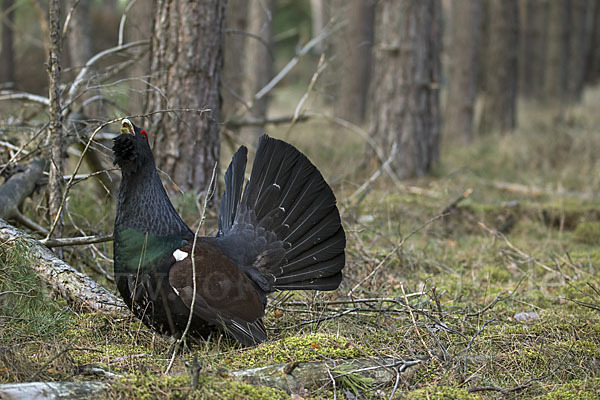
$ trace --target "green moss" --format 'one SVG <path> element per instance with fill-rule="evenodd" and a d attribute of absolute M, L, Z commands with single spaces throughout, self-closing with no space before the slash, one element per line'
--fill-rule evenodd
<path fill-rule="evenodd" d="M 437 386 L 439 387 L 426 388 L 404 393 L 406 400 L 419 400 L 423 399 L 434 400 L 446 400 L 450 399 L 459 400 L 465 400 L 478 399 L 478 396 L 468 393 L 468 390 L 446 386 Z"/>
<path fill-rule="evenodd" d="M 301 362 L 321 360 L 325 358 L 338 359 L 344 359 L 358 357 L 365 354 L 344 338 L 324 333 L 318 333 L 299 336 L 291 336 L 277 341 L 264 343 L 255 348 L 249 349 L 238 354 L 230 355 L 225 360 L 229 368 L 252 368 L 272 364 L 294 362 Z"/>
<path fill-rule="evenodd" d="M 542 400 L 591 400 L 599 398 L 598 394 L 600 391 L 600 378 L 592 378 L 583 380 L 576 379 L 564 384 L 558 386 L 548 393 L 535 397 L 535 399 Z"/>
<path fill-rule="evenodd" d="M 579 242 L 587 244 L 595 245 L 600 244 L 600 222 L 594 221 L 586 221 L 578 224 L 574 231 L 574 238 Z"/>
<path fill-rule="evenodd" d="M 289 394 L 273 388 L 249 385 L 227 378 L 200 375 L 196 390 L 192 389 L 190 378 L 186 376 L 161 376 L 154 374 L 137 372 L 125 376 L 116 381 L 110 390 L 110 398 L 117 399 L 134 398 L 142 400 L 159 399 L 167 398 L 172 399 L 249 399 L 264 400 L 275 399 L 289 399 Z"/>

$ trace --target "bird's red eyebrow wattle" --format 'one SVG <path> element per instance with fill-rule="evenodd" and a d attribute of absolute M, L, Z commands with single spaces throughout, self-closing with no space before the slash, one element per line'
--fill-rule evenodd
<path fill-rule="evenodd" d="M 142 129 L 140 133 L 143 135 L 144 135 L 145 138 L 148 139 L 148 135 L 146 131 L 147 130 Z"/>

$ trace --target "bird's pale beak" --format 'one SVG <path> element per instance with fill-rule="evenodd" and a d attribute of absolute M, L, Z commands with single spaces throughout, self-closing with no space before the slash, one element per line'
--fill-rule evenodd
<path fill-rule="evenodd" d="M 134 131 L 133 124 L 127 119 L 123 119 L 122 124 L 121 131 L 120 129 L 121 134 L 127 134 L 134 135 Z"/>

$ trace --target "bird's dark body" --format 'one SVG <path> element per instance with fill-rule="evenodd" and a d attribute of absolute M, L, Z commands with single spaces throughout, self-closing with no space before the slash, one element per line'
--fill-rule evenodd
<path fill-rule="evenodd" d="M 275 290 L 294 289 L 333 290 L 340 284 L 344 262 L 345 237 L 333 194 L 316 168 L 292 146 L 284 142 L 263 136 L 260 141 L 249 182 L 242 193 L 247 151 L 243 146 L 234 156 L 225 176 L 225 191 L 221 203 L 218 233 L 216 237 L 199 237 L 194 240 L 194 234 L 175 211 L 161 183 L 145 133 L 125 120 L 122 127 L 131 131 L 116 138 L 114 147 L 115 161 L 121 168 L 123 177 L 119 191 L 114 243 L 115 275 L 118 290 L 132 312 L 148 326 L 164 334 L 179 336 L 184 330 L 192 313 L 189 335 L 205 337 L 218 328 L 223 329 L 245 344 L 259 343 L 267 338 L 262 324 L 267 294 Z"/>

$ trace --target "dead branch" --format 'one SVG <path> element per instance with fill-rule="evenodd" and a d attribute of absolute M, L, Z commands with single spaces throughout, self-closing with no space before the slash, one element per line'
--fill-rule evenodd
<path fill-rule="evenodd" d="M 421 363 L 421 360 L 401 360 L 390 358 L 383 359 L 355 359 L 351 360 L 293 363 L 295 368 L 291 368 L 286 364 L 278 364 L 245 370 L 234 371 L 230 374 L 236 379 L 249 384 L 272 387 L 291 393 L 296 393 L 302 388 L 318 387 L 331 382 L 330 373 L 336 381 L 347 375 L 358 375 L 365 378 L 370 378 L 373 386 L 394 383 L 398 371 L 403 372 L 407 370 L 413 375 L 417 368 L 402 367 L 408 363 L 410 367 Z M 292 373 L 286 373 L 290 368 Z"/>
<path fill-rule="evenodd" d="M 230 120 L 224 123 L 227 128 L 237 128 L 249 126 L 261 126 L 269 124 L 277 125 L 281 124 L 290 123 L 294 119 L 294 115 L 287 115 L 283 116 L 267 118 L 252 118 L 237 120 Z M 311 116 L 303 114 L 296 117 L 296 122 L 300 122 L 308 120 Z"/>
<path fill-rule="evenodd" d="M 113 234 L 106 234 L 104 235 L 85 236 L 70 238 L 62 238 L 45 240 L 39 241 L 44 245 L 51 248 L 54 247 L 72 246 L 92 244 L 105 242 L 113 240 Z"/>
<path fill-rule="evenodd" d="M 315 46 L 336 31 L 345 25 L 346 23 L 342 22 L 330 28 L 326 27 L 320 34 L 309 41 L 284 67 L 280 72 L 257 93 L 254 96 L 253 102 L 259 100 L 272 90 L 294 67 L 299 61 L 301 57 L 305 55 Z"/>
<path fill-rule="evenodd" d="M 472 194 L 473 190 L 472 188 L 468 188 L 465 192 L 458 197 L 449 204 L 442 210 L 441 214 L 448 214 L 454 211 L 460 202 L 461 202 L 466 199 Z"/>
<path fill-rule="evenodd" d="M 29 248 L 27 252 L 31 259 L 31 267 L 36 271 L 43 281 L 47 283 L 53 291 L 65 299 L 75 307 L 90 311 L 112 312 L 122 317 L 129 316 L 125 305 L 122 300 L 109 292 L 86 275 L 77 271 L 72 267 L 58 258 L 47 248 L 24 232 L 0 219 L 0 242 L 5 243 L 20 240 Z"/>
<path fill-rule="evenodd" d="M 46 97 L 24 92 L 15 92 L 7 90 L 2 90 L 0 93 L 0 100 L 20 100 L 27 101 L 40 104 L 45 106 L 49 106 L 50 102 L 48 98 Z"/>
<path fill-rule="evenodd" d="M 5 219 L 15 219 L 19 213 L 18 208 L 29 195 L 34 191 L 36 184 L 42 176 L 45 163 L 44 159 L 36 159 L 27 165 L 24 170 L 13 175 L 0 187 L 0 218 Z"/>
<path fill-rule="evenodd" d="M 88 61 L 78 74 L 69 90 L 65 103 L 67 108 L 72 103 L 80 87 L 86 80 L 92 68 L 98 61 L 107 56 L 110 55 L 139 46 L 147 45 L 150 42 L 147 40 L 143 40 L 141 41 L 137 41 L 107 49 L 97 54 L 88 60 Z"/>

